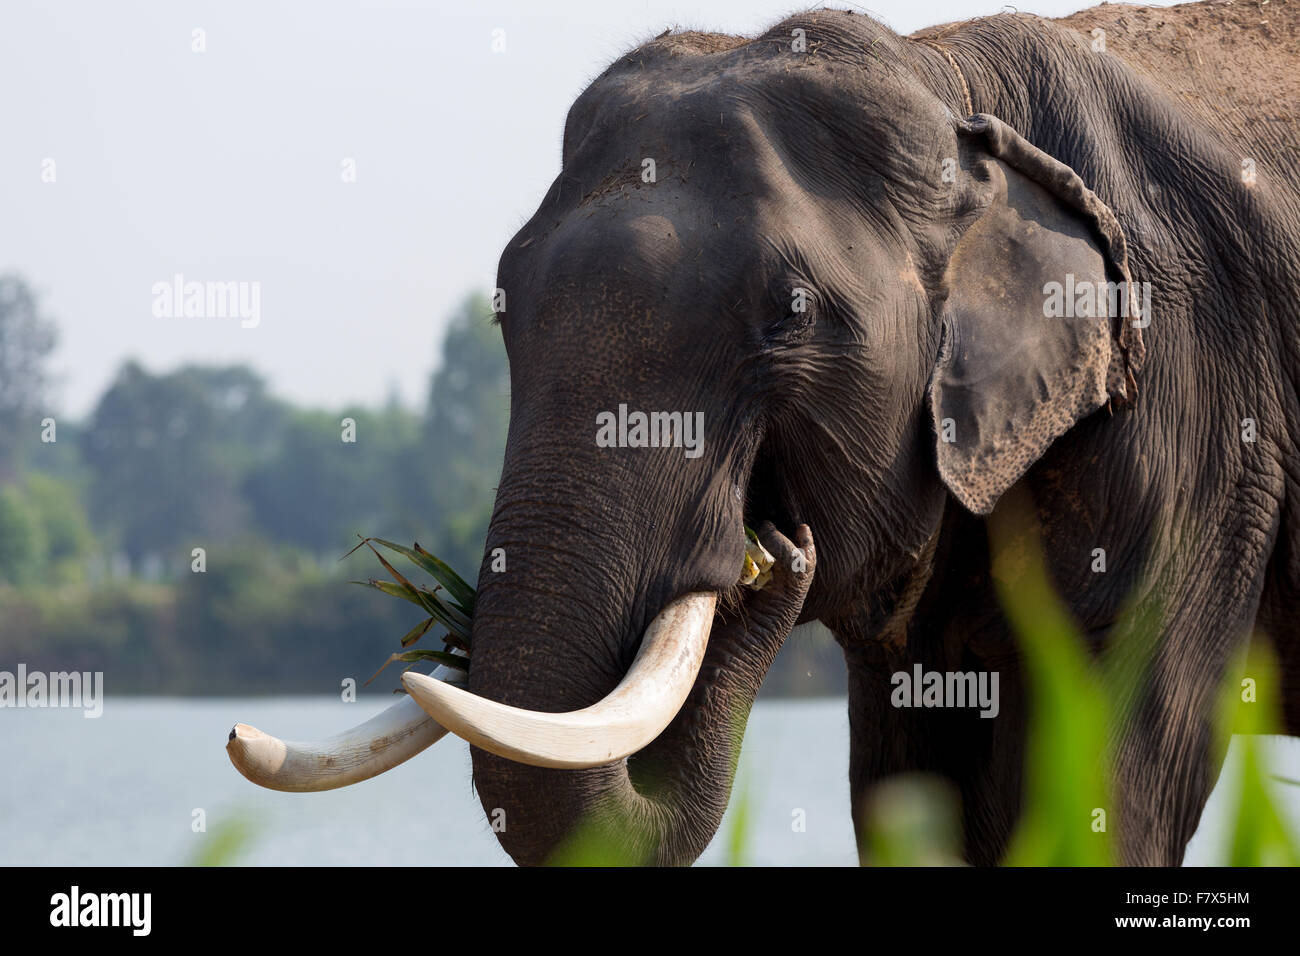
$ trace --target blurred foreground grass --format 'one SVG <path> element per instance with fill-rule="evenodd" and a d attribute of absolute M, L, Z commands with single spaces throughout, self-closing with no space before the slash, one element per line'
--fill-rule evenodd
<path fill-rule="evenodd" d="M 187 866 L 212 867 L 240 865 L 242 856 L 251 845 L 258 831 L 252 815 L 237 811 L 217 821 L 210 831 L 195 834 L 201 841 L 199 846 L 187 861 Z"/>
<path fill-rule="evenodd" d="M 1030 700 L 1025 779 L 1025 804 L 1004 863 L 1022 866 L 1093 866 L 1119 863 L 1113 829 L 1111 770 L 1131 704 L 1138 699 L 1157 645 L 1161 618 L 1160 609 L 1133 603 L 1112 632 L 1110 645 L 1097 661 L 1088 654 L 1082 634 L 1051 586 L 1032 507 L 1022 500 L 989 521 L 992 569 L 999 596 L 1020 645 Z M 1296 839 L 1271 794 L 1260 735 L 1281 733 L 1281 691 L 1276 660 L 1265 636 L 1257 634 L 1227 668 L 1219 691 L 1212 752 L 1225 755 L 1232 735 L 1239 735 L 1240 760 L 1233 776 L 1219 779 L 1233 799 L 1223 866 L 1300 865 Z"/>

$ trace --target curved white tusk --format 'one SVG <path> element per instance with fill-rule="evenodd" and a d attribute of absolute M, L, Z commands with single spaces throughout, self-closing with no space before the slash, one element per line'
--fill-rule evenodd
<path fill-rule="evenodd" d="M 402 679 L 409 694 L 436 722 L 476 746 L 500 756 L 535 766 L 576 769 L 593 767 L 619 760 L 644 748 L 666 728 L 685 702 L 702 664 L 716 601 L 716 593 L 691 593 L 665 607 L 648 626 L 639 651 L 623 680 L 600 702 L 581 710 L 565 713 L 535 712 L 505 705 L 409 671 Z"/>
<path fill-rule="evenodd" d="M 291 792 L 308 792 L 335 789 L 365 780 L 384 772 L 416 755 L 443 737 L 447 731 L 433 720 L 409 697 L 404 698 L 371 719 L 349 730 L 319 742 L 303 743 L 284 741 L 245 724 L 236 724 L 230 733 L 226 749 L 232 763 L 250 781 L 269 789 Z M 463 679 L 463 673 L 440 665 L 434 675 L 451 679 Z"/>

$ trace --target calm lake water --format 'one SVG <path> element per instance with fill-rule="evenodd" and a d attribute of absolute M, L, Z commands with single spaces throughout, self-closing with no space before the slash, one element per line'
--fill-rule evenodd
<path fill-rule="evenodd" d="M 319 794 L 281 794 L 257 788 L 234 771 L 223 750 L 230 727 L 241 720 L 292 740 L 319 737 L 362 721 L 388 704 L 368 699 L 352 704 L 321 698 L 109 698 L 99 719 L 86 719 L 74 709 L 0 710 L 0 865 L 172 865 L 190 862 L 208 846 L 224 821 L 245 820 L 256 833 L 234 862 L 258 865 L 501 865 L 508 864 L 471 789 L 468 747 L 451 736 L 402 766 L 357 786 Z M 760 701 L 749 724 L 737 784 L 748 793 L 748 862 L 767 865 L 855 865 L 847 785 L 848 721 L 842 699 Z M 1214 861 L 1228 801 L 1217 789 L 1187 855 L 1190 865 Z M 1300 780 L 1300 738 L 1270 738 L 1273 773 Z M 1275 791 L 1300 829 L 1300 787 L 1277 783 Z M 725 839 L 716 839 L 700 863 L 717 864 L 726 860 Z M 206 813 L 207 834 L 191 832 L 195 809 Z M 793 809 L 805 810 L 806 832 L 792 832 Z M 722 833 L 735 821 L 729 812 Z"/>

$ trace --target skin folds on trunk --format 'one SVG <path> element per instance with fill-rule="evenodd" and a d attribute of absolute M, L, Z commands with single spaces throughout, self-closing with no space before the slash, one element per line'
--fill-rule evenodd
<path fill-rule="evenodd" d="M 762 591 L 746 592 L 740 604 L 716 613 L 703 666 L 686 702 L 667 729 L 648 747 L 625 761 L 588 770 L 557 770 L 522 765 L 473 748 L 474 785 L 503 848 L 521 865 L 561 863 L 586 853 L 602 861 L 632 864 L 689 865 L 714 836 L 726 808 L 747 718 L 762 680 L 799 614 L 816 565 L 810 532 L 802 526 L 795 535 L 805 554 L 802 573 L 796 572 L 795 545 L 767 524 L 759 531 L 764 544 L 778 560 L 773 579 Z M 471 669 L 471 691 L 512 703 L 529 693 L 525 686 L 495 686 L 494 675 L 515 670 L 481 664 L 477 633 L 492 620 L 476 614 L 475 667 Z M 502 644 L 494 653 L 526 658 L 537 649 L 522 642 Z M 547 709 L 558 709 L 552 693 Z"/>

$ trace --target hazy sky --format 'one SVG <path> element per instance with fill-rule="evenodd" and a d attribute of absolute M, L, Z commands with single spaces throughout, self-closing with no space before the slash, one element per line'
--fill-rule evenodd
<path fill-rule="evenodd" d="M 86 412 L 124 359 L 134 356 L 156 371 L 190 360 L 250 363 L 267 376 L 275 392 L 300 402 L 337 406 L 349 400 L 379 401 L 395 386 L 407 402 L 423 401 L 444 318 L 468 289 L 491 286 L 499 250 L 536 207 L 557 170 L 566 109 L 585 84 L 623 51 L 673 25 L 755 34 L 800 7 L 790 0 L 548 0 L 541 2 L 225 2 L 213 3 L 5 0 L 0 9 L 0 224 L 0 272 L 17 271 L 33 284 L 60 327 L 58 409 L 80 416 Z M 153 287 L 179 273 L 188 280 L 260 283 L 260 323 L 245 329 L 238 318 L 155 317 Z M 1000 11 L 997 2 L 876 0 L 871 12 L 898 31 Z M 1055 17 L 1093 4 L 1074 0 L 1038 0 L 1019 9 Z M 505 30 L 505 52 L 491 50 L 495 29 Z M 356 182 L 343 182 L 344 160 L 355 161 Z M 194 29 L 203 29 L 206 52 L 193 52 Z"/>

